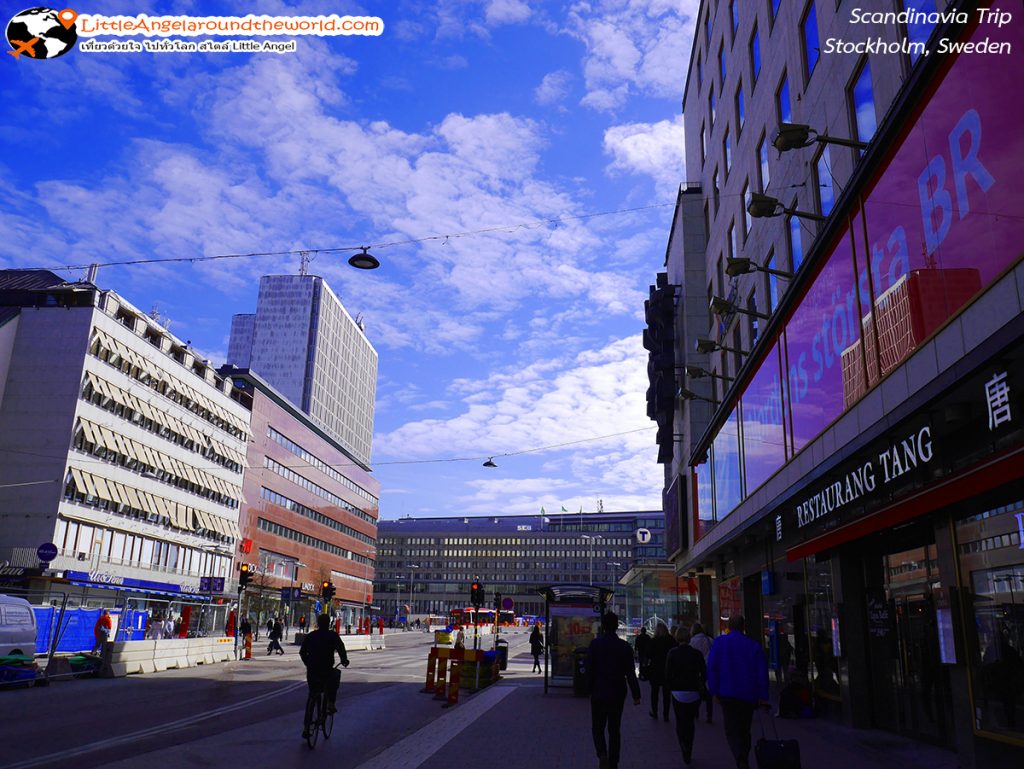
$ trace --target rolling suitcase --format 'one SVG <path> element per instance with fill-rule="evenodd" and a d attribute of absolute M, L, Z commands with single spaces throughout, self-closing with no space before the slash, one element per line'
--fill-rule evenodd
<path fill-rule="evenodd" d="M 758 769 L 801 769 L 799 742 L 795 739 L 779 739 L 775 723 L 774 716 L 769 716 L 773 727 L 774 739 L 768 739 L 765 734 L 763 723 L 763 716 L 759 716 L 762 734 L 761 738 L 757 741 L 754 749 L 755 757 Z"/>

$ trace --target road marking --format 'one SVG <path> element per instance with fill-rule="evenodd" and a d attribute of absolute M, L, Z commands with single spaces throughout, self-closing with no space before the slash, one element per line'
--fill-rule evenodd
<path fill-rule="evenodd" d="M 133 743 L 142 739 L 196 724 L 214 716 L 218 716 L 251 706 L 302 687 L 307 687 L 304 680 L 265 693 L 234 704 L 211 710 L 121 736 L 98 741 L 15 764 L 7 765 L 4 769 L 26 769 L 129 743 Z"/>
<path fill-rule="evenodd" d="M 491 686 L 471 697 L 436 720 L 391 746 L 368 761 L 361 764 L 358 769 L 417 769 L 481 716 L 515 690 L 516 686 Z"/>

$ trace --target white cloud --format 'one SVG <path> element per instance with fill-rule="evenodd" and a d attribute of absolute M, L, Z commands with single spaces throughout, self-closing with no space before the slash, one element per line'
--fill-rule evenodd
<path fill-rule="evenodd" d="M 489 0 L 486 5 L 485 12 L 485 17 L 488 24 L 493 25 L 521 23 L 526 21 L 530 18 L 532 11 L 528 4 L 519 0 Z"/>
<path fill-rule="evenodd" d="M 670 192 L 685 178 L 685 156 L 683 123 L 681 115 L 671 120 L 663 120 L 656 123 L 636 123 L 613 126 L 604 132 L 604 151 L 614 158 L 608 170 L 649 175 L 653 178 L 663 192 Z"/>
<path fill-rule="evenodd" d="M 564 70 L 557 70 L 544 76 L 540 84 L 534 91 L 534 96 L 537 103 L 543 106 L 550 106 L 560 104 L 568 94 L 573 79 L 571 74 Z"/>
<path fill-rule="evenodd" d="M 597 0 L 593 2 L 578 2 L 570 8 L 567 31 L 586 45 L 587 51 L 582 63 L 587 92 L 581 103 L 594 109 L 610 111 L 622 106 L 632 92 L 663 98 L 681 97 L 686 63 L 689 57 L 699 0 L 668 2 L 664 0 Z"/>

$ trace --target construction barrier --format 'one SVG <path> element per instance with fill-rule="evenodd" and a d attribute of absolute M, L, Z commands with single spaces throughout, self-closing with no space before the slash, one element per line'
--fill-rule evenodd
<path fill-rule="evenodd" d="M 430 649 L 428 656 L 428 663 L 426 676 L 425 687 L 420 691 L 423 693 L 433 693 L 434 689 L 438 655 L 439 650 L 435 647 Z"/>
<path fill-rule="evenodd" d="M 489 685 L 500 679 L 500 657 L 493 651 L 432 647 L 428 653 L 426 679 L 422 693 L 433 693 L 435 699 L 442 700 L 451 697 L 451 687 L 469 689 L 474 691 Z M 449 660 L 452 660 L 451 671 L 449 674 Z"/>
<path fill-rule="evenodd" d="M 461 654 L 455 659 L 453 659 L 448 692 L 447 703 L 450 706 L 458 703 L 461 671 L 462 663 Z"/>
<path fill-rule="evenodd" d="M 247 633 L 244 637 L 244 653 L 242 659 L 247 660 L 252 660 L 252 645 L 253 637 L 251 633 Z"/>
<path fill-rule="evenodd" d="M 109 658 L 105 648 L 104 657 L 109 659 L 101 671 L 103 677 L 120 677 L 128 674 L 148 673 L 227 661 L 234 658 L 234 639 L 230 637 L 208 637 L 203 638 L 116 642 L 108 642 Z"/>
<path fill-rule="evenodd" d="M 439 654 L 437 671 L 437 675 L 434 698 L 443 701 L 446 697 L 446 687 L 447 669 L 449 654 Z M 446 652 L 451 650 L 442 650 Z"/>

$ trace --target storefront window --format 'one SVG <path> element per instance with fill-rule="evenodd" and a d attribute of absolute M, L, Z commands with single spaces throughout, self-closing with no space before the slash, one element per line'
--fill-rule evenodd
<path fill-rule="evenodd" d="M 785 440 L 783 424 L 783 406 L 779 359 L 779 347 L 777 342 L 769 351 L 742 397 L 744 460 L 748 493 L 756 489 L 771 475 L 785 463 Z"/>
<path fill-rule="evenodd" d="M 707 461 L 695 467 L 697 507 L 695 539 L 699 539 L 706 534 L 714 525 L 713 490 L 712 483 L 711 462 Z"/>
<path fill-rule="evenodd" d="M 737 411 L 734 410 L 723 425 L 714 443 L 714 471 L 717 520 L 721 520 L 739 504 L 742 498 L 740 471 L 738 426 Z"/>
<path fill-rule="evenodd" d="M 961 588 L 963 599 L 976 729 L 1024 738 L 1024 498 L 1009 504 L 995 507 L 961 520 L 956 524 L 957 552 L 960 564 Z"/>
<path fill-rule="evenodd" d="M 812 559 L 806 559 L 807 600 L 807 625 L 806 646 L 801 648 L 802 639 L 798 638 L 795 653 L 798 670 L 807 670 L 810 683 L 817 696 L 838 700 L 840 694 L 838 659 L 841 655 L 838 615 L 833 587 L 832 559 L 816 562 Z"/>

